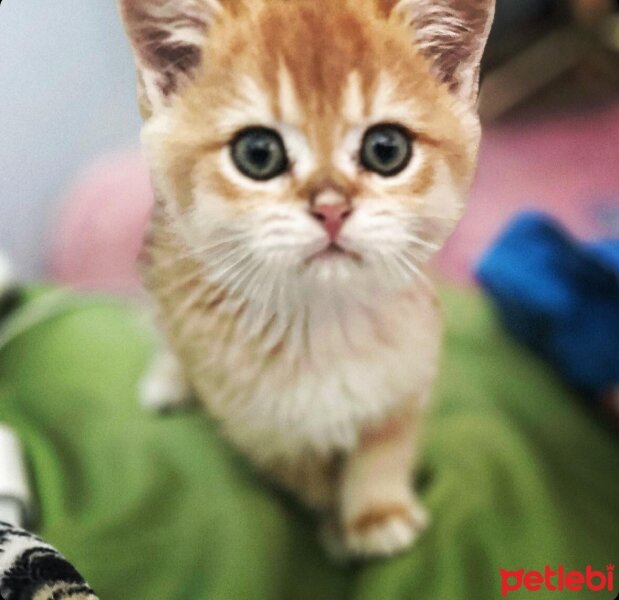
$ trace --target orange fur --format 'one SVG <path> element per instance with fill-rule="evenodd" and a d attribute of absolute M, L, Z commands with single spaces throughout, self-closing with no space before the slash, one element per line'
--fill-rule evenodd
<path fill-rule="evenodd" d="M 379 526 L 389 519 L 396 518 L 406 522 L 411 520 L 408 508 L 404 505 L 393 504 L 395 505 L 373 506 L 370 510 L 359 517 L 349 526 L 352 531 L 357 534 L 362 534 L 374 527 Z"/>
<path fill-rule="evenodd" d="M 158 201 L 144 255 L 144 281 L 155 297 L 169 348 L 180 361 L 175 378 L 185 374 L 201 402 L 220 423 L 224 434 L 258 466 L 313 507 L 331 511 L 339 522 L 346 553 L 356 555 L 389 555 L 409 547 L 425 521 L 409 480 L 419 421 L 437 368 L 441 326 L 440 309 L 424 274 L 426 260 L 442 245 L 461 215 L 475 168 L 480 132 L 475 106 L 479 61 L 492 16 L 493 0 L 173 0 L 119 0 L 139 69 L 140 102 L 146 121 L 143 137 Z M 232 155 L 233 140 L 250 126 L 277 132 L 287 154 L 286 171 L 263 182 L 242 174 Z M 364 165 L 360 148 L 373 125 L 395 126 L 412 145 L 411 157 L 396 174 L 382 175 Z M 337 252 L 316 216 L 317 203 L 346 206 L 337 229 Z"/>

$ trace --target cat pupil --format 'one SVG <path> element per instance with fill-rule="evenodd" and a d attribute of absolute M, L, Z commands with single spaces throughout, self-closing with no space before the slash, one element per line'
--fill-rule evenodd
<path fill-rule="evenodd" d="M 250 159 L 257 167 L 262 168 L 267 167 L 271 158 L 271 152 L 270 148 L 265 147 L 259 144 L 258 146 L 250 150 Z"/>
<path fill-rule="evenodd" d="M 390 164 L 397 158 L 398 154 L 398 149 L 396 145 L 389 141 L 385 140 L 378 142 L 375 146 L 375 153 L 380 161 L 386 165 Z"/>

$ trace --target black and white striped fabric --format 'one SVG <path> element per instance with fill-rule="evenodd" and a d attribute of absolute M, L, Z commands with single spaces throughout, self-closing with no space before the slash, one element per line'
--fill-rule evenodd
<path fill-rule="evenodd" d="M 71 564 L 54 549 L 40 539 L 19 528 L 0 522 L 0 600 L 98 600 L 97 596 Z"/>

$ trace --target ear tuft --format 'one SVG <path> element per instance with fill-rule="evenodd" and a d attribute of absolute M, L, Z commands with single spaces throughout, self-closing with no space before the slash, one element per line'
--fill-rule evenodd
<path fill-rule="evenodd" d="M 222 9 L 219 0 L 119 0 L 120 9 L 133 49 L 139 73 L 139 93 L 143 111 L 149 113 L 159 105 L 164 104 L 191 76 L 195 69 L 201 62 L 205 38 L 212 23 Z"/>
<path fill-rule="evenodd" d="M 395 8 L 396 13 L 402 16 L 413 29 L 416 43 L 420 49 L 432 62 L 436 76 L 443 83 L 447 84 L 452 92 L 466 101 L 475 102 L 479 91 L 479 78 L 480 64 L 494 18 L 495 0 L 400 0 Z"/>

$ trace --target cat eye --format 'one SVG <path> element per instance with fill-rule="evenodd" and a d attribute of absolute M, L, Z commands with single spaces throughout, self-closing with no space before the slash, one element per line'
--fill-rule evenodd
<path fill-rule="evenodd" d="M 267 128 L 255 127 L 246 129 L 237 134 L 231 144 L 231 151 L 233 162 L 242 174 L 257 181 L 266 181 L 281 175 L 288 170 L 289 162 L 285 146 L 281 136 L 274 130 Z"/>
<path fill-rule="evenodd" d="M 362 145 L 360 157 L 361 163 L 365 169 L 375 172 L 384 177 L 395 176 L 404 170 L 410 162 L 413 154 L 413 140 L 411 134 L 402 126 L 391 124 L 380 124 L 370 128 L 365 134 Z"/>

